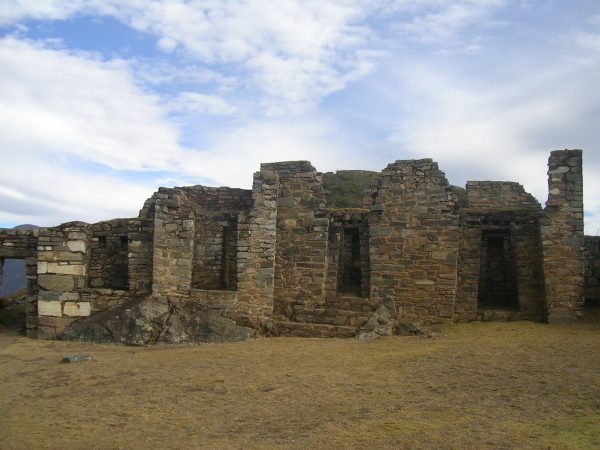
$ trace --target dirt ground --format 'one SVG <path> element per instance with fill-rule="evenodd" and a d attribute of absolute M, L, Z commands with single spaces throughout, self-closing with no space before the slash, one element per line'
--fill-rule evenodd
<path fill-rule="evenodd" d="M 600 449 L 600 325 L 558 326 L 518 322 L 512 323 L 476 323 L 453 326 L 434 337 L 392 337 L 369 341 L 324 339 L 274 338 L 229 344 L 143 348 L 71 342 L 31 340 L 8 332 L 0 333 L 0 449 L 26 449 L 271 448 L 348 448 L 497 449 L 520 448 L 543 449 Z M 92 361 L 67 364 L 61 362 L 63 355 L 89 352 Z"/>

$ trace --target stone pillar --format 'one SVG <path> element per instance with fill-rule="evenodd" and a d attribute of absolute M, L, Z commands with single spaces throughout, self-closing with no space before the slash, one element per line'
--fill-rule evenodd
<path fill-rule="evenodd" d="M 237 280 L 238 300 L 237 313 L 246 318 L 256 326 L 262 320 L 270 320 L 273 313 L 274 277 L 277 207 L 277 201 L 279 178 L 275 172 L 263 166 L 260 171 L 254 174 L 252 197 L 253 203 L 252 208 L 245 216 L 241 215 L 238 225 Z"/>
<path fill-rule="evenodd" d="M 325 197 L 322 185 L 322 177 L 308 161 L 291 161 L 264 165 L 277 172 L 280 179 L 277 206 L 277 242 L 275 272 L 275 309 L 278 316 L 293 320 L 296 315 L 303 315 L 305 311 L 310 311 L 325 303 L 325 284 L 327 272 L 328 238 L 329 219 L 325 217 L 319 217 L 325 206 Z"/>
<path fill-rule="evenodd" d="M 91 315 L 91 303 L 81 301 L 79 290 L 86 288 L 90 255 L 89 250 L 89 241 L 91 234 L 90 225 L 79 222 L 72 222 L 50 229 L 40 229 L 38 241 L 38 250 L 37 267 L 39 291 L 38 296 L 38 339 L 52 339 L 60 337 L 65 328 L 78 318 Z"/>
<path fill-rule="evenodd" d="M 129 290 L 135 294 L 147 294 L 152 292 L 152 279 L 153 273 L 152 264 L 153 256 L 154 224 L 156 199 L 154 196 L 146 201 L 136 220 L 137 227 L 129 231 L 128 266 L 129 264 Z"/>
<path fill-rule="evenodd" d="M 2 287 L 3 271 L 4 259 L 2 258 L 0 258 L 0 293 L 2 289 Z"/>
<path fill-rule="evenodd" d="M 189 294 L 192 284 L 192 264 L 194 248 L 194 221 L 190 203 L 184 192 L 178 189 L 169 189 L 161 188 L 158 193 L 155 211 L 155 219 L 153 263 L 153 293 L 161 294 L 172 293 Z"/>
<path fill-rule="evenodd" d="M 568 323 L 581 316 L 583 304 L 584 262 L 583 197 L 582 150 L 561 150 L 550 153 L 548 176 L 549 193 L 541 228 L 545 285 L 545 303 L 548 323 Z"/>

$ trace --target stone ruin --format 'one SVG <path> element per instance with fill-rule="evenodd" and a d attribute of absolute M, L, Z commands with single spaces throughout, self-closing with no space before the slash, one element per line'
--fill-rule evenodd
<path fill-rule="evenodd" d="M 28 283 L 27 335 L 43 339 L 77 339 L 134 344 L 231 341 L 261 335 L 349 337 L 362 333 L 388 334 L 451 321 L 496 320 L 528 320 L 562 323 L 578 321 L 600 304 L 600 239 L 583 234 L 582 150 L 553 151 L 549 159 L 549 194 L 545 209 L 516 182 L 469 181 L 464 189 L 452 186 L 432 159 L 400 160 L 390 164 L 365 187 L 362 204 L 351 208 L 327 208 L 331 193 L 324 189 L 323 178 L 308 161 L 266 163 L 254 175 L 252 190 L 197 186 L 162 188 L 146 201 L 137 218 L 112 220 L 93 224 L 73 222 L 34 231 L 0 229 L 0 258 L 25 258 Z M 353 172 L 327 174 L 330 179 Z"/>

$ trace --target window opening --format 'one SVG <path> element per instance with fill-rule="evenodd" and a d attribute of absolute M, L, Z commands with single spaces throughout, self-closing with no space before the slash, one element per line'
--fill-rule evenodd
<path fill-rule="evenodd" d="M 339 290 L 343 292 L 360 292 L 362 281 L 362 268 L 359 227 L 350 227 L 348 228 L 343 228 L 339 266 Z"/>

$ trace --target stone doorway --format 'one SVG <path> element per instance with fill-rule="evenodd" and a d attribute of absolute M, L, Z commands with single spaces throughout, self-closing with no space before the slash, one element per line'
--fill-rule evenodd
<path fill-rule="evenodd" d="M 518 310 L 517 276 L 510 233 L 510 230 L 495 230 L 491 231 L 484 231 L 482 237 L 481 259 L 478 296 L 478 308 L 487 309 L 507 309 Z"/>
<path fill-rule="evenodd" d="M 0 296 L 10 295 L 16 292 L 27 288 L 26 265 L 24 257 L 15 259 L 9 258 L 4 259 L 0 259 Z"/>

